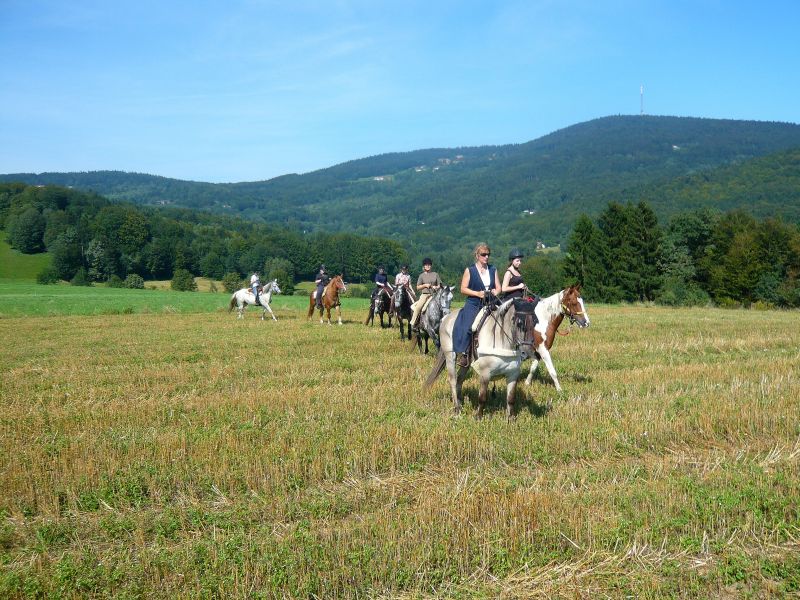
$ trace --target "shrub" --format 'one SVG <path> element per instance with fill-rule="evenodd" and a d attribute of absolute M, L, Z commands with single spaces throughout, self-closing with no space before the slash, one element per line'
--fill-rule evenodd
<path fill-rule="evenodd" d="M 197 285 L 192 274 L 188 270 L 182 269 L 176 269 L 171 282 L 171 289 L 178 291 L 197 291 Z"/>
<path fill-rule="evenodd" d="M 84 267 L 80 267 L 70 282 L 71 285 L 76 286 L 91 286 L 92 284 Z"/>
<path fill-rule="evenodd" d="M 58 283 L 60 279 L 57 271 L 55 267 L 51 265 L 49 265 L 39 272 L 36 279 L 37 283 L 45 285 L 53 284 Z"/>
<path fill-rule="evenodd" d="M 240 275 L 237 273 L 228 273 L 224 275 L 222 280 L 222 284 L 226 292 L 231 293 L 231 294 L 243 287 L 242 281 Z"/>
<path fill-rule="evenodd" d="M 107 282 L 107 287 L 114 288 L 121 288 L 125 287 L 123 281 L 120 277 L 116 275 L 112 275 Z"/>
<path fill-rule="evenodd" d="M 656 297 L 656 303 L 668 306 L 704 306 L 710 304 L 710 298 L 707 293 L 694 283 L 687 282 L 680 278 L 666 278 Z"/>
<path fill-rule="evenodd" d="M 136 274 L 129 274 L 126 278 L 124 282 L 124 287 L 131 289 L 144 289 L 144 279 L 140 275 Z"/>

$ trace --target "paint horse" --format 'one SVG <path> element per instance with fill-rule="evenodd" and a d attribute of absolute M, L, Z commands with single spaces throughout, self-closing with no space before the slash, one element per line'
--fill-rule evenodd
<path fill-rule="evenodd" d="M 460 308 L 443 317 L 440 329 L 441 345 L 437 360 L 424 385 L 429 388 L 446 366 L 455 415 L 460 414 L 463 406 L 462 386 L 470 367 L 479 375 L 478 411 L 475 418 L 481 418 L 484 414 L 489 382 L 505 375 L 507 385 L 506 402 L 506 414 L 509 419 L 514 415 L 515 392 L 523 361 L 533 354 L 534 333 L 533 304 L 519 299 L 509 299 L 491 313 L 477 333 L 478 339 L 476 358 L 469 367 L 461 367 L 456 364 L 452 341 L 454 324 Z"/>
<path fill-rule="evenodd" d="M 323 313 L 327 310 L 327 316 L 328 324 L 331 325 L 331 309 L 335 309 L 337 316 L 339 325 L 342 325 L 341 312 L 341 305 L 339 297 L 339 291 L 346 292 L 346 286 L 342 279 L 342 275 L 335 275 L 323 291 L 319 310 L 320 318 L 320 324 L 324 324 Z M 316 289 L 309 294 L 309 305 L 307 317 L 309 320 L 314 312 L 316 305 Z"/>
<path fill-rule="evenodd" d="M 533 360 L 525 384 L 530 385 L 540 360 L 544 363 L 557 391 L 561 391 L 561 387 L 555 370 L 550 352 L 559 327 L 566 316 L 571 324 L 577 324 L 581 329 L 589 326 L 590 320 L 583 300 L 580 293 L 580 285 L 569 287 L 546 298 L 541 299 L 536 306 L 535 313 L 538 320 L 534 334 L 534 351 Z"/>
<path fill-rule="evenodd" d="M 371 303 L 369 313 L 365 321 L 364 325 L 373 325 L 375 314 L 379 316 L 381 328 L 384 328 L 384 314 L 388 315 L 388 327 L 392 327 L 392 298 L 386 286 L 378 291 L 375 295 L 374 301 Z"/>
<path fill-rule="evenodd" d="M 264 320 L 268 310 L 274 321 L 278 321 L 270 306 L 271 297 L 273 293 L 280 294 L 281 292 L 276 279 L 274 279 L 263 286 L 258 298 L 258 304 L 255 296 L 250 288 L 242 288 L 233 293 L 230 300 L 229 309 L 229 313 L 236 306 L 238 310 L 238 319 L 242 319 L 244 311 L 248 305 L 260 306 L 263 308 L 261 320 Z"/>
<path fill-rule="evenodd" d="M 442 320 L 450 311 L 450 307 L 453 297 L 453 288 L 450 286 L 442 286 L 435 290 L 423 312 L 419 317 L 418 326 L 414 331 L 414 337 L 412 340 L 412 348 L 418 348 L 420 353 L 423 353 L 423 339 L 424 341 L 424 354 L 428 354 L 429 351 L 428 342 L 431 338 L 437 349 L 440 347 L 439 328 Z"/>
<path fill-rule="evenodd" d="M 400 340 L 406 340 L 406 329 L 408 339 L 411 340 L 411 324 L 412 310 L 411 306 L 414 300 L 414 297 L 409 284 L 405 284 L 396 286 L 393 294 L 392 309 L 392 313 L 396 319 L 400 329 Z"/>

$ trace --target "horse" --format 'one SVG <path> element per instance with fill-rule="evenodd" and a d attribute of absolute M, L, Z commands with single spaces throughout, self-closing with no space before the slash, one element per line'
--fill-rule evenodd
<path fill-rule="evenodd" d="M 411 323 L 412 311 L 411 306 L 413 302 L 413 294 L 408 284 L 396 286 L 393 294 L 392 311 L 399 325 L 400 331 L 400 339 L 404 341 L 406 332 L 404 326 L 404 320 L 406 321 L 407 329 L 407 336 L 410 341 L 411 337 Z"/>
<path fill-rule="evenodd" d="M 419 317 L 418 325 L 415 331 L 412 347 L 419 350 L 422 355 L 423 347 L 422 343 L 424 337 L 424 354 L 428 354 L 429 350 L 428 345 L 428 340 L 432 339 L 437 349 L 440 347 L 439 328 L 442 320 L 450 311 L 450 307 L 453 297 L 453 288 L 450 286 L 444 286 L 435 290 L 424 311 Z"/>
<path fill-rule="evenodd" d="M 505 375 L 507 385 L 506 404 L 507 419 L 513 418 L 516 386 L 520 374 L 522 362 L 533 354 L 534 329 L 532 303 L 521 300 L 510 299 L 489 314 L 478 334 L 477 358 L 470 366 L 478 374 L 480 382 L 478 399 L 479 405 L 476 418 L 483 417 L 486 402 L 489 381 Z M 470 367 L 460 367 L 456 365 L 452 339 L 455 320 L 461 309 L 457 309 L 443 318 L 439 329 L 441 344 L 436 363 L 424 384 L 427 389 L 432 385 L 446 366 L 455 415 L 460 415 L 462 408 L 462 386 Z"/>
<path fill-rule="evenodd" d="M 341 313 L 341 306 L 339 296 L 340 291 L 346 292 L 347 289 L 341 275 L 335 275 L 323 290 L 320 312 L 320 324 L 324 324 L 323 312 L 327 310 L 327 314 L 328 324 L 331 325 L 331 309 L 335 308 L 338 320 L 338 324 L 342 326 Z M 310 319 L 314 312 L 316 304 L 316 290 L 313 290 L 309 295 L 310 304 L 308 310 L 307 318 Z"/>
<path fill-rule="evenodd" d="M 233 293 L 230 300 L 229 309 L 229 313 L 236 306 L 238 310 L 238 319 L 242 319 L 244 311 L 248 304 L 257 305 L 255 296 L 250 288 L 243 288 Z M 264 285 L 258 299 L 258 304 L 263 308 L 261 319 L 263 321 L 268 310 L 274 321 L 278 321 L 270 306 L 271 297 L 272 293 L 280 294 L 281 292 L 276 279 L 273 280 Z"/>
<path fill-rule="evenodd" d="M 377 313 L 379 315 L 381 328 L 384 328 L 384 314 L 388 314 L 388 327 L 392 327 L 392 298 L 386 288 L 381 288 L 375 296 L 374 302 L 371 303 L 369 313 L 365 321 L 365 325 L 374 325 L 374 317 Z"/>
<path fill-rule="evenodd" d="M 541 299 L 536 306 L 535 311 L 538 322 L 535 327 L 533 360 L 525 384 L 530 385 L 540 360 L 544 362 L 557 391 L 562 391 L 552 360 L 550 353 L 558 329 L 565 316 L 573 324 L 577 324 L 581 329 L 589 326 L 590 320 L 583 300 L 580 293 L 580 285 L 569 287 L 546 298 Z"/>

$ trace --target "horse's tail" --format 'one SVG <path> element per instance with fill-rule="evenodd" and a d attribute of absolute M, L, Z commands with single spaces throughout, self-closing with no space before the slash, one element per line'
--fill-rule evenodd
<path fill-rule="evenodd" d="M 430 388 L 435 382 L 444 369 L 446 363 L 446 359 L 444 351 L 440 350 L 437 356 L 436 361 L 429 375 L 424 384 L 424 389 Z"/>
<path fill-rule="evenodd" d="M 231 297 L 229 307 L 229 312 L 231 312 L 234 308 L 236 305 L 236 294 L 234 293 Z"/>

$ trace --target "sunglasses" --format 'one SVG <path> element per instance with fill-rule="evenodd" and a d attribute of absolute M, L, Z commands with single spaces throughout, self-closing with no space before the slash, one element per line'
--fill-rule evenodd
<path fill-rule="evenodd" d="M 480 253 L 479 256 L 484 257 L 489 257 L 490 255 L 490 253 Z"/>

